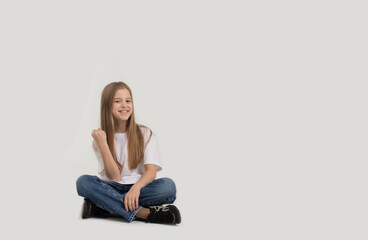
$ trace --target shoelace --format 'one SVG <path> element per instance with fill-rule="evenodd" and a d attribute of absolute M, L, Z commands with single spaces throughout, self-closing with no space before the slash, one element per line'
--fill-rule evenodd
<path fill-rule="evenodd" d="M 163 212 L 169 211 L 169 209 L 170 211 L 169 206 L 152 206 L 153 209 L 157 212 L 159 212 L 161 210 Z"/>

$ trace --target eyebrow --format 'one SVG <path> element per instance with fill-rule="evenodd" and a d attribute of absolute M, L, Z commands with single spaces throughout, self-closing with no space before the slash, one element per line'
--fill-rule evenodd
<path fill-rule="evenodd" d="M 120 98 L 114 98 L 114 100 L 118 99 L 122 99 Z M 125 98 L 128 99 L 133 99 L 131 98 Z"/>

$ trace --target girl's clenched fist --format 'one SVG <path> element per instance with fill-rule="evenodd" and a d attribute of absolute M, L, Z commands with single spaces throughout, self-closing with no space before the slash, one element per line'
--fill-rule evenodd
<path fill-rule="evenodd" d="M 107 142 L 106 132 L 102 130 L 99 127 L 98 129 L 94 129 L 91 134 L 94 139 L 99 146 L 102 142 L 103 143 Z"/>

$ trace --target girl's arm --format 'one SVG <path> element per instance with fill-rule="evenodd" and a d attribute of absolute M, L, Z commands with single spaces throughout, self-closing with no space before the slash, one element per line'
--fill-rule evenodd
<path fill-rule="evenodd" d="M 105 174 L 106 174 L 107 178 L 113 181 L 120 182 L 121 178 L 120 173 L 121 173 L 121 169 L 120 168 L 114 160 L 106 140 L 106 135 L 105 131 L 104 131 L 99 128 L 98 129 L 94 129 L 91 134 L 94 139 L 99 147 L 101 156 L 103 160 Z"/>
<path fill-rule="evenodd" d="M 145 166 L 144 164 L 145 170 L 145 172 L 139 180 L 133 185 L 125 196 L 124 202 L 125 208 L 128 211 L 133 211 L 137 209 L 138 207 L 138 203 L 140 192 L 141 189 L 148 184 L 153 181 L 156 177 L 156 165 L 152 164 L 146 164 Z"/>
<path fill-rule="evenodd" d="M 109 179 L 116 182 L 120 182 L 121 178 L 120 171 L 121 173 L 121 169 L 118 166 L 114 160 L 108 145 L 107 142 L 105 142 L 99 144 L 100 152 L 103 160 L 104 166 L 104 170 L 107 177 Z"/>
<path fill-rule="evenodd" d="M 145 173 L 142 176 L 133 186 L 134 186 L 140 190 L 141 189 L 148 184 L 153 181 L 156 177 L 156 165 L 152 164 L 147 164 L 143 166 L 146 168 L 145 169 Z"/>

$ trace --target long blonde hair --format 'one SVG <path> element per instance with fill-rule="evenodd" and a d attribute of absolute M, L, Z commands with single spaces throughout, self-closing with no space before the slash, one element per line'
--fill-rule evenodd
<path fill-rule="evenodd" d="M 122 166 L 118 161 L 116 156 L 115 149 L 114 139 L 115 127 L 114 118 L 112 112 L 113 99 L 117 90 L 122 89 L 127 89 L 131 95 L 133 107 L 131 115 L 127 121 L 127 125 L 126 127 L 127 131 L 128 149 L 128 155 L 129 169 L 131 170 L 136 169 L 143 158 L 145 146 L 150 140 L 152 135 L 152 130 L 145 126 L 135 122 L 134 108 L 133 97 L 131 90 L 128 85 L 120 81 L 118 82 L 112 82 L 104 87 L 101 97 L 100 116 L 100 129 L 106 132 L 107 142 L 110 150 L 115 161 L 118 166 L 120 171 L 122 170 Z M 150 135 L 148 140 L 146 144 L 144 144 L 144 137 L 141 131 L 140 132 L 140 127 L 150 129 Z"/>

